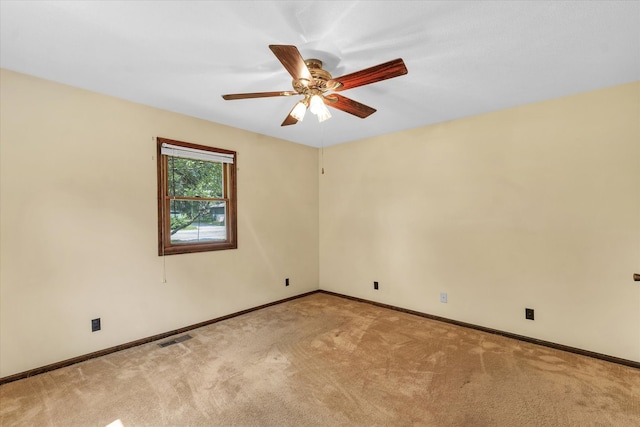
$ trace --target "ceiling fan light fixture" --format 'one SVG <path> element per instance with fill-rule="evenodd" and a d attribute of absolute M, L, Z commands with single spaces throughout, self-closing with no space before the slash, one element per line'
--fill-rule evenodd
<path fill-rule="evenodd" d="M 318 117 L 319 123 L 324 121 L 331 117 L 331 115 L 323 100 L 321 96 L 316 94 L 311 97 L 309 107 L 310 111 Z"/>
<path fill-rule="evenodd" d="M 305 114 L 307 107 L 306 103 L 303 101 L 298 101 L 291 112 L 291 116 L 297 120 L 298 121 L 302 121 L 305 115 Z"/>
<path fill-rule="evenodd" d="M 312 95 L 310 99 L 310 104 L 309 108 L 313 114 L 318 114 L 321 110 L 321 109 L 324 105 L 324 103 L 319 95 Z"/>
<path fill-rule="evenodd" d="M 322 110 L 318 113 L 316 115 L 318 119 L 319 122 L 322 122 L 332 117 L 328 109 L 323 104 L 323 106 Z"/>

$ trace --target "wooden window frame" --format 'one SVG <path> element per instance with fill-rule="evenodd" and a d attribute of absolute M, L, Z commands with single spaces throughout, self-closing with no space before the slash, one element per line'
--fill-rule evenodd
<path fill-rule="evenodd" d="M 234 151 L 158 137 L 157 142 L 157 171 L 158 193 L 158 252 L 159 256 L 222 250 L 237 248 L 237 186 L 236 181 L 237 153 Z M 227 204 L 227 210 L 225 214 L 226 232 L 227 240 L 199 243 L 186 243 L 172 244 L 170 229 L 170 202 L 172 198 L 169 194 L 168 183 L 168 172 L 169 168 L 168 161 L 169 156 L 161 153 L 162 143 L 222 154 L 233 155 L 234 163 L 223 163 L 224 192 L 223 197 Z"/>

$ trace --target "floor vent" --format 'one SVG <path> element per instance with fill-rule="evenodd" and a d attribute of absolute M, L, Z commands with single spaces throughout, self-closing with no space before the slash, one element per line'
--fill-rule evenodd
<path fill-rule="evenodd" d="M 165 347 L 182 342 L 188 340 L 192 338 L 191 336 L 187 334 L 169 341 L 157 344 L 161 347 Z"/>

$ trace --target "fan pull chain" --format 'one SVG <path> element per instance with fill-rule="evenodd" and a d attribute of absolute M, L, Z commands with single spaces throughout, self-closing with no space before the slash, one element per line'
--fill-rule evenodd
<path fill-rule="evenodd" d="M 321 127 L 321 174 L 324 175 L 324 131 L 324 127 Z"/>

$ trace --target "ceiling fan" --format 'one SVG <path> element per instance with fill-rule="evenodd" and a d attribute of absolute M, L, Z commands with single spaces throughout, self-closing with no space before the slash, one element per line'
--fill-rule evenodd
<path fill-rule="evenodd" d="M 282 91 L 230 94 L 221 96 L 226 100 L 301 95 L 305 97 L 296 104 L 280 126 L 292 125 L 302 120 L 307 109 L 316 115 L 321 123 L 332 116 L 326 106 L 329 106 L 361 118 L 365 118 L 374 113 L 376 109 L 333 92 L 338 92 L 357 87 L 404 75 L 409 73 L 402 59 L 397 59 L 339 77 L 333 78 L 330 73 L 322 68 L 322 61 L 315 59 L 304 60 L 296 47 L 291 45 L 269 45 L 271 50 L 293 78 L 293 91 Z"/>

